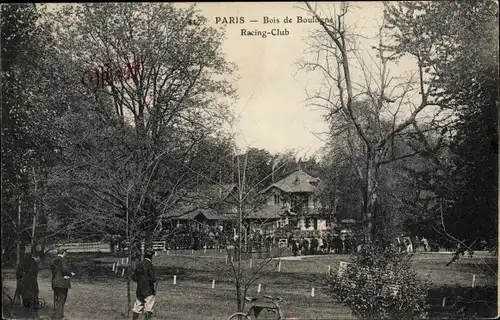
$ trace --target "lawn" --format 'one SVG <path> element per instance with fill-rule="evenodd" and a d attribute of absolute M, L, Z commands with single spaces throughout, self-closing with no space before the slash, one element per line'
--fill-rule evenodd
<path fill-rule="evenodd" d="M 194 319 L 226 319 L 236 308 L 234 283 L 231 265 L 226 262 L 226 254 L 217 250 L 192 251 L 172 252 L 160 252 L 153 260 L 159 281 L 155 310 L 155 319 L 189 320 Z M 353 319 L 351 312 L 329 296 L 324 278 L 329 268 L 333 271 L 337 270 L 340 261 L 347 261 L 349 256 L 333 255 L 325 255 L 292 260 L 285 258 L 280 261 L 272 261 L 263 268 L 267 274 L 254 283 L 249 290 L 249 295 L 257 296 L 258 284 L 261 283 L 261 293 L 280 296 L 284 299 L 282 305 L 287 316 L 302 319 Z M 94 257 L 70 255 L 69 258 L 77 275 L 72 281 L 65 314 L 68 319 L 126 319 L 126 279 L 121 276 L 122 266 L 118 267 L 118 273 L 112 272 L 112 263 L 118 261 L 120 257 L 105 255 Z M 472 275 L 476 274 L 475 287 L 495 286 L 497 282 L 496 276 L 481 268 L 486 260 L 496 270 L 496 257 L 485 256 L 470 258 L 465 257 L 448 267 L 444 266 L 450 258 L 450 254 L 418 254 L 414 260 L 413 267 L 423 277 L 429 277 L 435 289 L 445 285 L 467 287 L 471 287 Z M 50 287 L 50 271 L 43 265 L 39 275 L 40 297 L 47 301 L 47 306 L 40 311 L 40 315 L 48 315 L 52 306 L 52 291 Z M 3 270 L 4 282 L 9 294 L 13 294 L 15 283 L 13 270 Z M 247 275 L 251 275 L 263 260 L 255 258 L 251 262 L 247 258 L 243 263 Z M 18 319 L 22 317 L 16 307 L 13 312 L 18 314 Z M 132 292 L 134 297 L 135 283 L 132 283 Z M 172 283 L 175 274 L 177 284 Z M 314 287 L 314 298 L 310 295 Z M 215 279 L 215 289 L 211 288 Z"/>

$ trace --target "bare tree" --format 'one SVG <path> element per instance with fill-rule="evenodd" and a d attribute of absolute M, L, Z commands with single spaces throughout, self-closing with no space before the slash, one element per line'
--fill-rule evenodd
<path fill-rule="evenodd" d="M 310 39 L 310 54 L 316 58 L 300 60 L 299 66 L 306 71 L 319 71 L 323 81 L 319 90 L 309 95 L 310 105 L 326 109 L 331 128 L 331 134 L 339 144 L 340 150 L 349 156 L 352 160 L 359 178 L 362 182 L 361 191 L 363 198 L 362 212 L 365 220 L 365 241 L 373 242 L 376 231 L 374 225 L 379 209 L 380 202 L 379 197 L 380 168 L 386 164 L 419 154 L 422 150 L 404 150 L 398 153 L 395 147 L 397 141 L 406 141 L 411 138 L 424 137 L 429 132 L 441 126 L 448 119 L 438 112 L 427 118 L 419 116 L 436 105 L 431 96 L 435 89 L 434 84 L 435 78 L 427 78 L 424 71 L 425 67 L 417 57 L 416 71 L 406 78 L 402 75 L 393 75 L 391 68 L 399 57 L 395 54 L 389 54 L 384 45 L 388 36 L 384 29 L 384 21 L 380 26 L 376 36 L 377 44 L 366 50 L 362 45 L 363 36 L 355 33 L 346 21 L 352 7 L 343 1 L 338 8 L 334 8 L 334 13 L 327 18 L 317 6 L 306 2 L 306 11 L 318 21 L 320 28 Z M 427 151 L 438 149 L 440 144 L 428 145 Z M 420 129 L 423 120 L 426 124 L 427 130 Z"/>

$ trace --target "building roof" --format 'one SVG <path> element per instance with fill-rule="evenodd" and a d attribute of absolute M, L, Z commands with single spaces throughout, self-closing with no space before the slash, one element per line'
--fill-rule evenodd
<path fill-rule="evenodd" d="M 265 192 L 273 188 L 277 188 L 287 193 L 302 192 L 310 193 L 320 191 L 315 185 L 319 184 L 320 179 L 311 176 L 299 168 L 298 170 L 297 170 L 281 180 L 269 186 L 261 192 Z"/>
<path fill-rule="evenodd" d="M 234 214 L 223 214 L 219 213 L 214 210 L 210 209 L 199 209 L 201 210 L 197 210 L 197 214 L 195 215 L 193 219 L 198 219 L 196 218 L 202 217 L 206 219 L 207 220 L 234 220 L 238 217 Z"/>
<path fill-rule="evenodd" d="M 271 204 L 267 204 L 258 208 L 247 213 L 245 217 L 247 219 L 270 220 L 274 220 L 279 219 L 286 215 L 292 216 L 297 215 L 288 209 L 277 205 Z"/>

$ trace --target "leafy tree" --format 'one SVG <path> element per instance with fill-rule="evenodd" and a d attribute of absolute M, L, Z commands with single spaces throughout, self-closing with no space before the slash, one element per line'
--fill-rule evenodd
<path fill-rule="evenodd" d="M 44 7 L 27 4 L 2 5 L 2 154 L 2 216 L 3 236 L 6 246 L 6 261 L 13 257 L 12 249 L 18 245 L 17 256 L 24 252 L 24 245 L 31 241 L 32 250 L 47 231 L 45 200 L 47 196 L 47 182 L 50 171 L 61 158 L 61 143 L 63 139 L 61 132 L 62 118 L 66 111 L 64 89 L 57 82 L 58 61 L 54 57 L 54 43 L 49 26 L 43 21 Z M 58 230 L 63 233 L 68 230 Z"/>
<path fill-rule="evenodd" d="M 432 170 L 417 170 L 416 174 L 421 190 L 433 193 L 435 201 L 426 210 L 437 226 L 436 231 L 453 244 L 460 244 L 462 248 L 478 244 L 481 239 L 487 239 L 496 246 L 497 233 L 498 161 L 497 119 L 498 111 L 498 3 L 493 1 L 473 1 L 469 2 L 445 1 L 443 2 L 404 2 L 396 4 L 386 4 L 386 18 L 395 35 L 395 42 L 391 48 L 397 54 L 410 54 L 417 57 L 427 73 L 436 80 L 438 91 L 433 92 L 434 98 L 443 110 L 452 110 L 456 118 L 453 124 L 442 129 L 449 137 L 451 157 L 427 157 L 433 165 Z"/>
<path fill-rule="evenodd" d="M 235 68 L 225 60 L 221 50 L 223 33 L 208 26 L 206 18 L 198 15 L 194 7 L 179 9 L 171 4 L 109 4 L 65 5 L 46 17 L 52 25 L 57 43 L 57 57 L 65 64 L 60 77 L 72 99 L 66 102 L 72 111 L 68 118 L 86 124 L 63 128 L 67 141 L 64 151 L 71 156 L 59 166 L 53 185 L 68 191 L 61 198 L 65 200 L 64 208 L 71 211 L 67 216 L 70 220 L 79 215 L 92 220 L 86 227 L 101 235 L 126 235 L 130 247 L 144 239 L 148 248 L 167 212 L 175 212 L 168 217 L 174 218 L 189 212 L 180 205 L 185 195 L 200 186 L 200 176 L 210 179 L 228 179 L 220 174 L 222 167 L 217 165 L 227 154 L 227 138 L 222 132 L 223 124 L 232 121 L 229 105 L 235 91 L 227 79 Z M 140 255 L 129 250 L 131 266 Z M 127 287 L 130 292 L 130 280 Z"/>
<path fill-rule="evenodd" d="M 73 61 L 82 74 L 90 70 L 97 72 L 100 77 L 80 84 L 77 93 L 83 96 L 95 96 L 94 111 L 126 128 L 133 128 L 136 136 L 130 136 L 130 130 L 122 141 L 127 149 L 120 150 L 120 146 L 108 139 L 99 138 L 93 142 L 102 147 L 104 141 L 115 147 L 123 158 L 122 162 L 132 161 L 130 166 L 145 169 L 142 186 L 148 190 L 130 197 L 130 201 L 140 201 L 142 208 L 138 211 L 145 219 L 149 243 L 159 216 L 174 205 L 180 197 L 179 191 L 190 187 L 196 181 L 192 166 L 199 144 L 213 134 L 217 136 L 224 121 L 231 120 L 227 103 L 234 91 L 225 79 L 221 79 L 232 71 L 230 64 L 226 63 L 220 49 L 222 35 L 216 30 L 206 26 L 206 18 L 197 15 L 193 7 L 179 10 L 170 4 L 145 5 L 141 4 L 86 4 L 67 6 L 53 14 L 53 19 L 63 58 Z M 100 168 L 108 168 L 107 178 L 122 185 L 126 185 L 111 178 L 118 166 L 114 162 L 104 166 L 105 157 L 98 157 L 88 163 L 95 163 L 91 177 L 101 172 Z M 111 191 L 118 186 L 90 183 L 85 186 L 105 198 L 110 197 Z M 107 155 L 110 160 L 117 161 L 121 157 Z M 87 181 L 101 181 L 103 177 L 96 177 Z M 118 196 L 123 200 L 125 195 L 122 191 Z M 80 81 L 81 76 L 72 80 Z"/>

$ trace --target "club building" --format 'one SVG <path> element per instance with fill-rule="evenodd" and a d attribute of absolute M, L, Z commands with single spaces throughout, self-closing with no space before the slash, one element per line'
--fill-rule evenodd
<path fill-rule="evenodd" d="M 336 227 L 343 228 L 353 228 L 357 221 L 349 219 L 338 221 L 332 210 L 322 205 L 320 198 L 322 185 L 320 179 L 312 176 L 299 168 L 284 178 L 268 186 L 258 193 L 258 205 L 253 206 L 246 204 L 243 216 L 244 224 L 247 228 L 246 233 L 252 234 L 257 233 L 282 237 L 290 234 L 307 237 L 313 235 L 320 235 Z M 238 211 L 237 200 L 238 192 L 236 184 L 206 186 L 200 191 L 194 193 L 190 196 L 199 202 L 201 198 L 205 204 L 191 210 L 187 207 L 182 209 L 188 213 L 170 218 L 168 224 L 172 227 L 181 227 L 199 231 L 204 228 L 216 228 L 227 232 L 236 228 L 238 220 Z"/>

